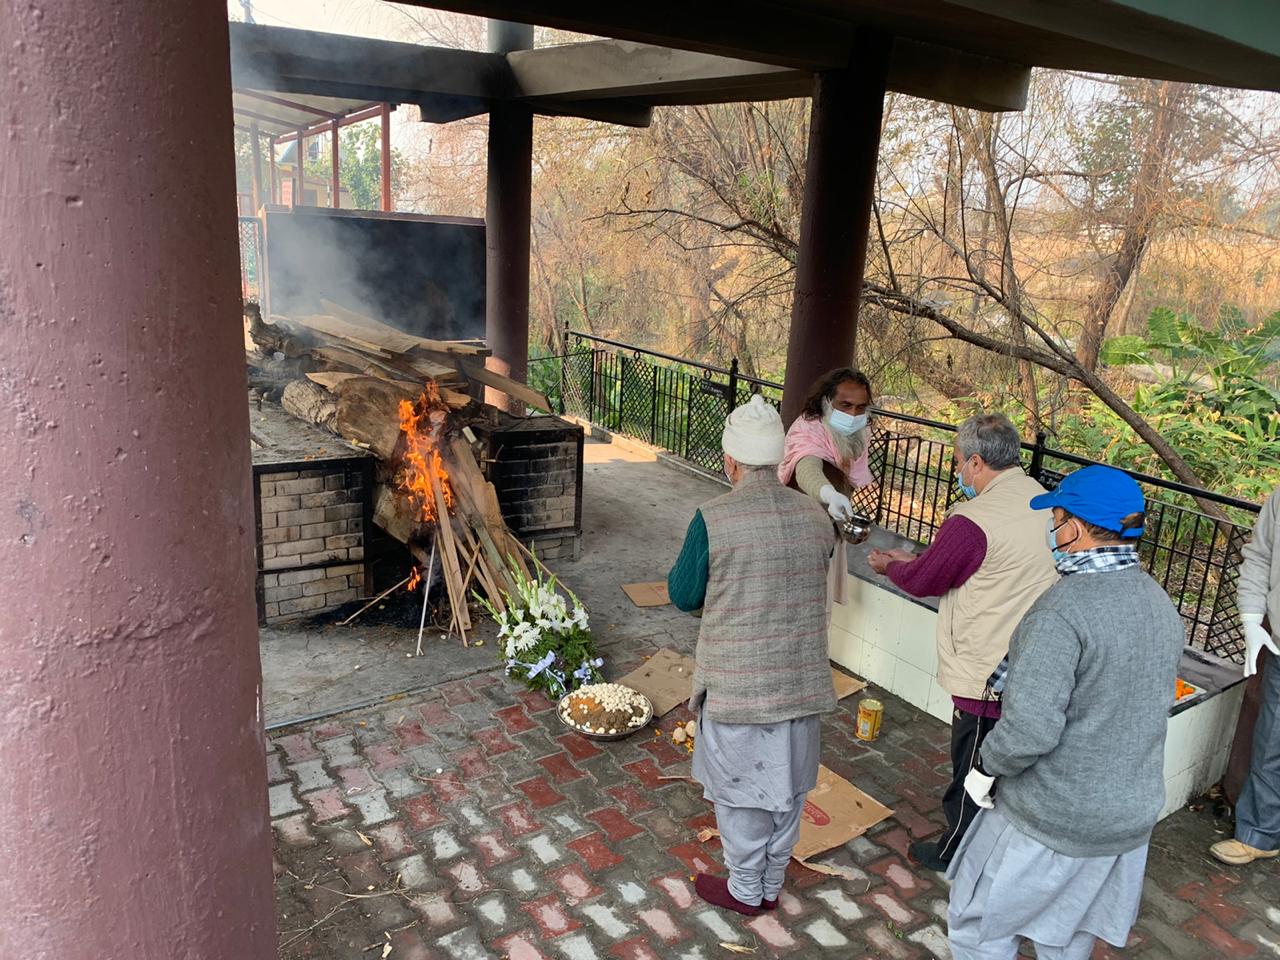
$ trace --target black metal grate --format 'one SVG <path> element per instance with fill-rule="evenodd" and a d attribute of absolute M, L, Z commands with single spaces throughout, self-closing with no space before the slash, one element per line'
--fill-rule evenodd
<path fill-rule="evenodd" d="M 530 362 L 530 377 L 563 411 L 669 451 L 715 475 L 724 469 L 720 444 L 726 415 L 757 392 L 776 406 L 780 404 L 782 385 L 739 375 L 736 360 L 728 371 L 576 332 L 566 339 L 566 354 Z M 1187 487 L 1136 474 L 1147 496 L 1147 526 L 1139 548 L 1146 569 L 1169 594 L 1187 624 L 1190 644 L 1221 657 L 1242 663 L 1244 651 L 1236 603 L 1241 548 L 1250 536 L 1248 524 L 1219 522 L 1197 509 Z M 852 496 L 855 508 L 884 527 L 917 542 L 929 543 L 958 495 L 951 448 L 955 426 L 913 417 L 876 411 L 867 461 L 875 482 Z M 1024 469 L 1049 489 L 1068 471 L 1093 462 L 1045 447 L 1041 437 L 1036 444 L 1024 444 Z M 1258 506 L 1199 491 L 1196 496 L 1223 504 L 1247 518 Z"/>

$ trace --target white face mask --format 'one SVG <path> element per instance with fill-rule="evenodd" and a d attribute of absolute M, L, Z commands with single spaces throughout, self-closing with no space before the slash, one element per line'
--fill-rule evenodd
<path fill-rule="evenodd" d="M 854 416 L 838 410 L 832 409 L 828 417 L 828 422 L 834 432 L 847 436 L 852 435 L 867 426 L 868 418 L 865 413 Z"/>

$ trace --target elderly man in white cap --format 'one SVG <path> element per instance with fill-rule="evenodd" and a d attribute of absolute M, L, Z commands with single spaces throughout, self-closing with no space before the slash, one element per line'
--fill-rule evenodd
<path fill-rule="evenodd" d="M 692 771 L 715 808 L 729 878 L 703 874 L 696 879 L 696 890 L 706 902 L 750 916 L 775 907 L 799 828 L 805 796 L 816 784 L 820 747 L 820 715 L 836 707 L 827 650 L 826 576 L 835 537 L 832 521 L 815 500 L 781 485 L 775 470 L 783 455 L 784 433 L 779 414 L 758 395 L 729 415 L 722 441 L 726 473 L 734 490 L 703 505 L 692 520 L 679 558 L 667 581 L 671 599 L 681 610 L 703 610 L 690 708 L 700 720 Z"/>

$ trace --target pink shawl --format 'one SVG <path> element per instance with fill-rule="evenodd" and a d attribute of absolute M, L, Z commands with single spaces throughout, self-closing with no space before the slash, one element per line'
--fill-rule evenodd
<path fill-rule="evenodd" d="M 784 457 L 778 468 L 778 480 L 785 485 L 791 482 L 798 461 L 804 456 L 816 456 L 828 463 L 838 466 L 839 456 L 833 441 L 821 419 L 809 419 L 801 416 L 794 421 L 785 437 Z M 847 476 L 854 489 L 860 489 L 871 484 L 873 479 L 868 466 L 868 444 L 848 468 Z"/>

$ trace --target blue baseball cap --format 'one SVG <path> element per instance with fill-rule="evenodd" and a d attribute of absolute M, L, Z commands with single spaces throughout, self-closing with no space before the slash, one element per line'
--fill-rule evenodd
<path fill-rule="evenodd" d="M 1145 511 L 1145 499 L 1139 484 L 1123 471 L 1102 465 L 1092 465 L 1078 470 L 1066 476 L 1053 491 L 1034 497 L 1030 502 L 1031 509 L 1040 510 L 1058 507 L 1081 519 L 1106 530 L 1118 532 L 1123 538 L 1134 539 L 1142 536 L 1142 527 L 1123 529 L 1125 517 Z"/>

